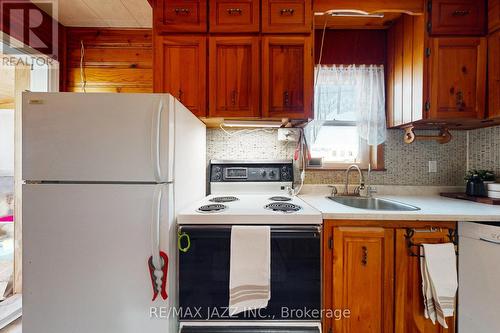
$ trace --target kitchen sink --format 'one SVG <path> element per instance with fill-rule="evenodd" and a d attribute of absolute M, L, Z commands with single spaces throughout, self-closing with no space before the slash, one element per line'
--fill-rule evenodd
<path fill-rule="evenodd" d="M 385 199 L 370 197 L 344 196 L 337 196 L 333 197 L 331 196 L 327 198 L 335 202 L 348 206 L 356 208 L 371 210 L 394 211 L 416 211 L 421 209 L 415 206 L 387 199 Z"/>

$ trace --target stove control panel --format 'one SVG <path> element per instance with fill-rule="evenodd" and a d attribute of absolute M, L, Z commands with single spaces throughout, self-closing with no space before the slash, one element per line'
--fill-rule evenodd
<path fill-rule="evenodd" d="M 209 168 L 210 178 L 210 182 L 289 182 L 293 180 L 293 165 L 292 161 L 280 161 L 258 162 L 230 161 L 211 161 Z"/>

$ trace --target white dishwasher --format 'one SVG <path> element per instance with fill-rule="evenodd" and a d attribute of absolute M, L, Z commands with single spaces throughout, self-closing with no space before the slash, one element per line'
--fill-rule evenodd
<path fill-rule="evenodd" d="M 459 227 L 459 245 L 460 249 L 459 262 L 459 286 L 458 309 L 458 333 L 500 333 L 500 222 L 460 222 Z"/>

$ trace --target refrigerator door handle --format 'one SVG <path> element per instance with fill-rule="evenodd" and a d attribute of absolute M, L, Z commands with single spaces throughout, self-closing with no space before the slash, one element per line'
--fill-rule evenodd
<path fill-rule="evenodd" d="M 164 105 L 163 97 L 161 97 L 157 111 L 153 117 L 153 123 L 154 139 L 152 140 L 153 146 L 153 155 L 155 174 L 155 178 L 157 182 L 162 182 L 161 159 L 161 122 Z"/>
<path fill-rule="evenodd" d="M 160 233 L 161 211 L 161 205 L 163 194 L 163 186 L 160 184 L 155 187 L 155 191 L 153 203 L 153 216 L 151 226 L 151 240 L 152 262 L 156 272 L 161 272 L 162 264 L 162 260 L 160 256 Z M 158 277 L 156 284 L 158 291 L 161 286 L 161 277 Z"/>

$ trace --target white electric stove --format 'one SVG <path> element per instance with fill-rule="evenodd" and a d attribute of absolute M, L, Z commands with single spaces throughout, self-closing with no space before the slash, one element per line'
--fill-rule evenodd
<path fill-rule="evenodd" d="M 186 208 L 177 216 L 179 253 L 178 264 L 179 270 L 179 308 L 199 308 L 199 316 L 180 315 L 181 333 L 283 333 L 287 332 L 306 333 L 321 333 L 321 316 L 307 316 L 306 313 L 321 313 L 321 234 L 322 214 L 297 197 L 292 195 L 293 175 L 293 161 L 211 161 L 209 168 L 209 195 L 204 199 Z M 269 225 L 271 232 L 271 296 L 268 306 L 255 313 L 251 311 L 232 316 L 223 315 L 229 303 L 229 291 L 231 229 L 235 225 Z"/>
<path fill-rule="evenodd" d="M 225 225 L 242 224 L 260 224 L 321 225 L 322 221 L 321 213 L 299 198 L 290 194 L 293 183 L 293 165 L 291 160 L 278 160 L 274 161 L 211 161 L 209 168 L 210 188 L 211 194 L 201 201 L 193 204 L 179 214 L 177 220 L 177 224 L 221 224 Z"/>

